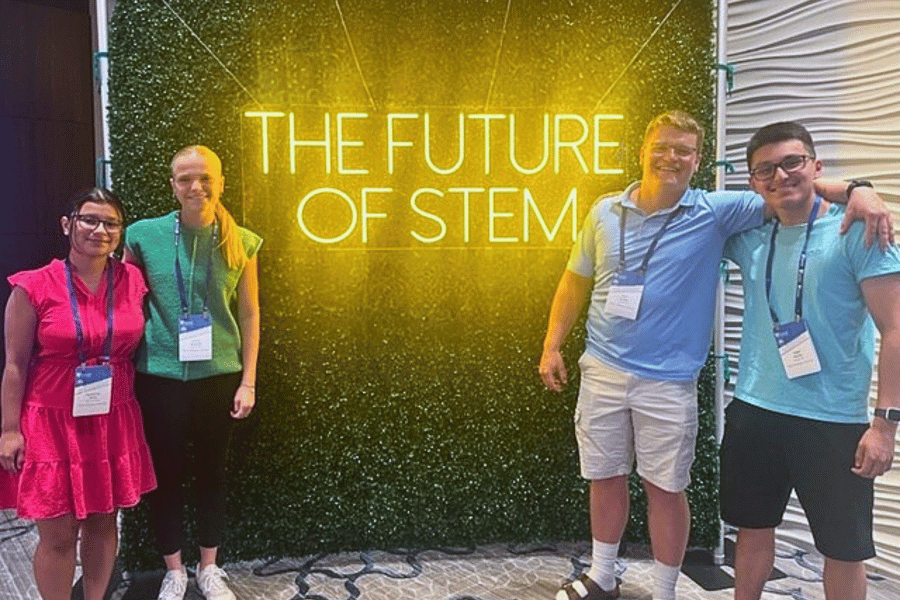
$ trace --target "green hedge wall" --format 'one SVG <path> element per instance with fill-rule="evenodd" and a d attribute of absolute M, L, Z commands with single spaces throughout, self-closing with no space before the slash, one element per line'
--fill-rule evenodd
<path fill-rule="evenodd" d="M 621 158 L 624 174 L 593 183 L 592 194 L 620 188 L 639 176 L 637 153 L 646 122 L 663 109 L 678 108 L 691 112 L 710 130 L 713 124 L 713 8 L 710 0 L 682 0 L 674 11 L 648 0 L 512 2 L 506 2 L 461 0 L 427 2 L 207 0 L 119 0 L 110 31 L 110 123 L 114 188 L 126 200 L 133 219 L 162 214 L 174 208 L 167 165 L 174 151 L 189 143 L 204 143 L 222 156 L 227 184 L 223 200 L 238 218 L 267 238 L 260 257 L 263 330 L 256 412 L 236 432 L 230 461 L 229 528 L 221 556 L 229 560 L 370 548 L 464 546 L 492 542 L 526 542 L 589 538 L 586 485 L 579 477 L 572 423 L 577 384 L 558 395 L 543 390 L 536 371 L 550 301 L 567 257 L 567 249 L 490 252 L 329 252 L 292 246 L 297 224 L 248 205 L 242 174 L 242 110 L 255 105 L 442 107 L 475 112 L 490 107 L 560 108 L 610 106 L 626 115 Z M 712 401 L 709 365 L 700 383 L 704 417 L 690 497 L 694 519 L 691 544 L 713 546 L 718 532 L 715 445 L 709 408 Z M 129 569 L 159 567 L 142 507 L 127 514 L 123 553 Z M 637 484 L 627 539 L 646 541 L 645 504 Z M 563 351 L 573 372 L 583 344 L 583 322 Z M 704 166 L 693 183 L 707 187 L 712 181 L 712 141 L 706 140 Z"/>

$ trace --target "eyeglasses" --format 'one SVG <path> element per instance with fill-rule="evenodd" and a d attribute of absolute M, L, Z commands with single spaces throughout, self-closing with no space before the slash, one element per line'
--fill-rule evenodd
<path fill-rule="evenodd" d="M 88 229 L 97 229 L 102 224 L 107 232 L 114 233 L 121 231 L 124 223 L 117 221 L 104 220 L 92 215 L 83 215 L 77 214 L 72 217 L 84 227 Z"/>
<path fill-rule="evenodd" d="M 815 158 L 814 156 L 804 155 L 787 155 L 779 163 L 764 162 L 759 164 L 750 171 L 751 177 L 757 180 L 767 180 L 773 178 L 776 171 L 779 167 L 786 173 L 792 173 L 803 169 L 806 165 L 807 161 Z"/>
<path fill-rule="evenodd" d="M 659 144 L 654 144 L 650 146 L 650 150 L 653 155 L 660 156 L 667 154 L 669 150 L 672 150 L 676 156 L 683 158 L 691 156 L 697 149 L 692 147 L 679 145 Z"/>

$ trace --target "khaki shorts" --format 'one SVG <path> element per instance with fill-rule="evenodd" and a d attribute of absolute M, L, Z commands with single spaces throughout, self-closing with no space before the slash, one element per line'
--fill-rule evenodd
<path fill-rule="evenodd" d="M 645 480 L 665 491 L 675 493 L 683 490 L 690 484 L 690 469 L 693 461 L 698 427 L 696 381 L 662 381 L 643 378 L 615 368 L 586 353 L 580 358 L 581 384 L 574 420 L 583 478 L 592 480 L 609 478 L 630 473 L 636 457 L 638 474 Z"/>

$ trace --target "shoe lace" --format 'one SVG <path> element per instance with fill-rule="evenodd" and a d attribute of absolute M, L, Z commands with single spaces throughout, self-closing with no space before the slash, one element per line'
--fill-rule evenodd
<path fill-rule="evenodd" d="M 183 597 L 186 586 L 186 579 L 178 576 L 179 574 L 175 571 L 168 571 L 163 580 L 159 597 Z"/>
<path fill-rule="evenodd" d="M 203 570 L 203 587 L 208 591 L 219 593 L 228 591 L 229 589 L 223 580 L 228 579 L 227 573 L 222 569 L 217 566 L 213 565 Z"/>

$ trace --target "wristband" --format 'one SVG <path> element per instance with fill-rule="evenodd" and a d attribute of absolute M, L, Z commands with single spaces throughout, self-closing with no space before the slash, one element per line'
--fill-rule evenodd
<path fill-rule="evenodd" d="M 241 383 L 240 386 L 241 387 L 245 387 L 250 389 L 252 391 L 251 392 L 255 393 L 255 385 L 253 385 L 245 383 Z"/>

